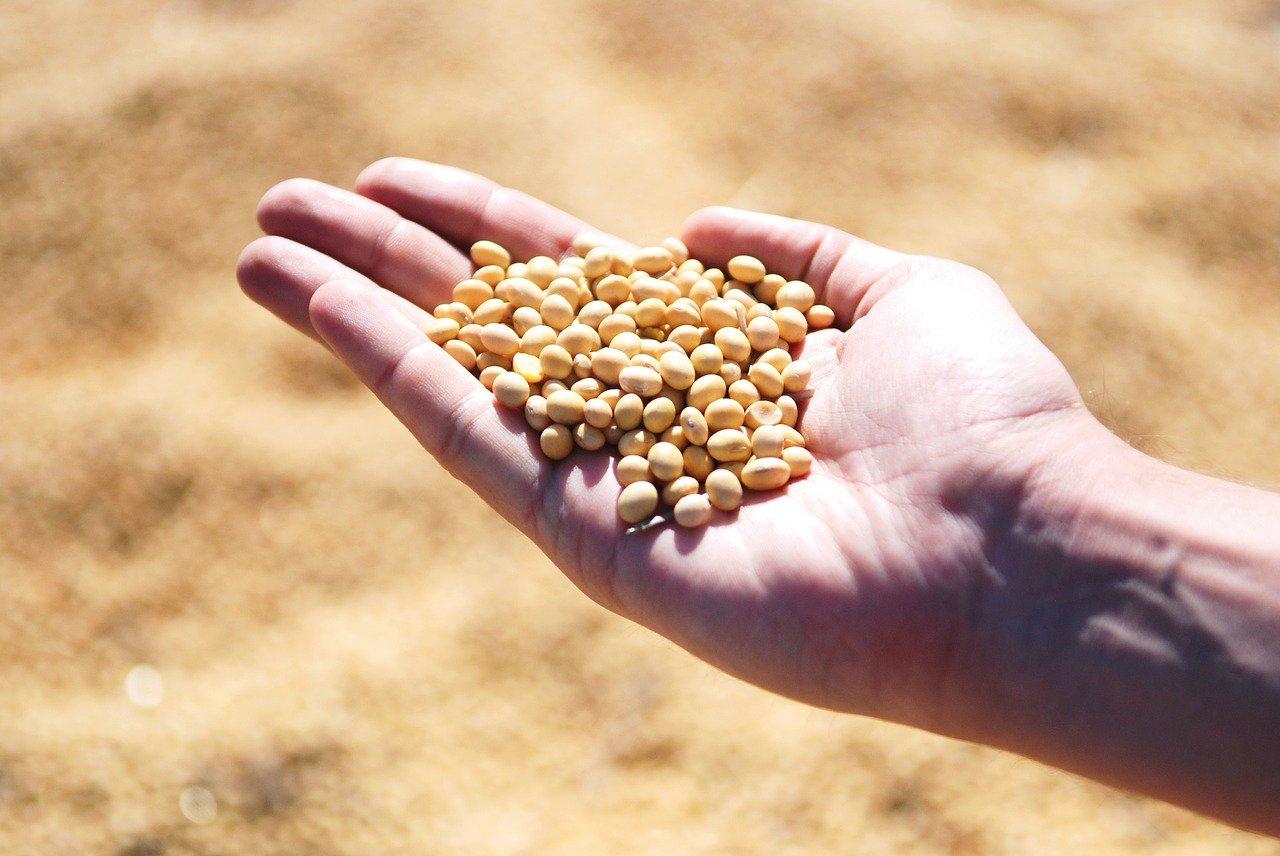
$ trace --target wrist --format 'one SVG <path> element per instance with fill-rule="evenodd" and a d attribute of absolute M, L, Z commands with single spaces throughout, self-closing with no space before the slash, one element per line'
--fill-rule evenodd
<path fill-rule="evenodd" d="M 996 489 L 1004 503 L 989 501 L 984 557 L 987 575 L 976 601 L 975 671 L 989 717 L 974 726 L 977 738 L 1116 784 L 1134 788 L 1254 827 L 1280 781 L 1280 765 L 1258 757 L 1275 757 L 1280 745 L 1280 549 L 1275 536 L 1280 502 L 1272 495 L 1182 471 L 1137 452 L 1089 418 L 1067 425 Z"/>

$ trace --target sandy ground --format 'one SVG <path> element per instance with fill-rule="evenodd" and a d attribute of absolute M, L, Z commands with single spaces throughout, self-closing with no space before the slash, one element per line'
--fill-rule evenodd
<path fill-rule="evenodd" d="M 726 677 L 584 600 L 533 548 L 451 480 L 323 352 L 248 305 L 231 274 L 260 193 L 276 180 L 303 174 L 348 185 L 363 164 L 390 153 L 457 163 L 547 198 L 606 228 L 642 241 L 662 237 L 700 204 L 727 202 L 835 223 L 885 244 L 967 260 L 995 275 L 1038 333 L 1063 357 L 1098 415 L 1140 447 L 1182 464 L 1265 485 L 1280 486 L 1280 298 L 1280 9 L 1273 0 L 888 0 L 770 3 L 583 2 L 490 3 L 6 0 L 0 9 L 0 851 L 39 854 L 550 852 L 1278 853 L 1277 844 L 996 752 L 782 701 Z"/>

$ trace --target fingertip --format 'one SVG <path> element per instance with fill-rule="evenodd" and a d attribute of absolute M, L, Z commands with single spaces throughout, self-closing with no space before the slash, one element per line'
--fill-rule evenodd
<path fill-rule="evenodd" d="M 274 185 L 263 194 L 257 206 L 257 220 L 261 229 L 269 234 L 274 234 L 284 231 L 294 222 L 311 208 L 315 199 L 325 186 L 321 182 L 301 177 L 287 179 Z"/>
<path fill-rule="evenodd" d="M 354 185 L 356 192 L 367 196 L 388 185 L 394 183 L 396 174 L 401 172 L 411 159 L 397 156 L 388 156 L 373 162 L 363 169 L 356 178 Z"/>

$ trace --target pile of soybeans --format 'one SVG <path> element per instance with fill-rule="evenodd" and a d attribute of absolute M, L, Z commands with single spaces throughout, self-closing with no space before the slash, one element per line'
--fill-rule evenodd
<path fill-rule="evenodd" d="M 559 261 L 543 255 L 515 263 L 506 249 L 492 241 L 479 241 L 470 248 L 476 272 L 453 288 L 453 301 L 437 307 L 424 332 L 464 367 L 476 373 L 502 406 L 522 410 L 548 459 L 562 460 L 577 447 L 593 452 L 609 445 L 618 450 L 619 516 L 631 525 L 652 519 L 660 501 L 674 509 L 675 522 L 688 528 L 707 524 L 714 508 L 733 512 L 741 503 L 744 489 L 768 492 L 808 473 L 813 459 L 798 428 L 797 394 L 805 390 L 812 374 L 808 362 L 791 357 L 790 347 L 802 342 L 808 331 L 831 326 L 833 310 L 817 303 L 811 285 L 767 272 L 760 260 L 743 254 L 728 261 L 726 273 L 691 258 L 683 242 L 669 237 L 659 245 L 635 250 L 600 245 L 585 238 L 574 243 L 574 254 Z"/>

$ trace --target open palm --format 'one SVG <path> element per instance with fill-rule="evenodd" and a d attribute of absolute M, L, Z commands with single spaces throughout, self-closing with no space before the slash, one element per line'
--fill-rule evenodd
<path fill-rule="evenodd" d="M 758 256 L 771 271 L 810 282 L 837 314 L 836 328 L 810 335 L 802 348 L 815 373 L 800 424 L 815 458 L 812 474 L 777 493 L 751 496 L 736 514 L 718 513 L 702 531 L 663 525 L 627 529 L 614 512 L 619 486 L 606 453 L 577 451 L 562 462 L 547 462 L 521 418 L 499 408 L 481 384 L 423 336 L 417 323 L 471 270 L 463 249 L 478 238 L 496 239 L 520 258 L 565 255 L 586 225 L 562 211 L 462 170 L 405 159 L 388 159 L 365 170 L 354 194 L 304 179 L 284 182 L 264 196 L 258 218 L 268 235 L 245 248 L 238 271 L 244 291 L 284 320 L 329 345 L 444 465 L 529 536 L 591 597 L 738 676 L 810 703 L 882 716 L 949 733 L 974 676 L 965 664 L 975 656 L 990 565 L 988 525 L 1003 509 L 985 500 L 1052 452 L 1050 427 L 1084 416 L 1079 395 L 1062 366 L 1022 323 L 993 282 L 964 265 L 897 253 L 816 224 L 724 208 L 703 209 L 686 222 L 682 236 L 692 255 L 714 266 L 741 252 Z"/>

